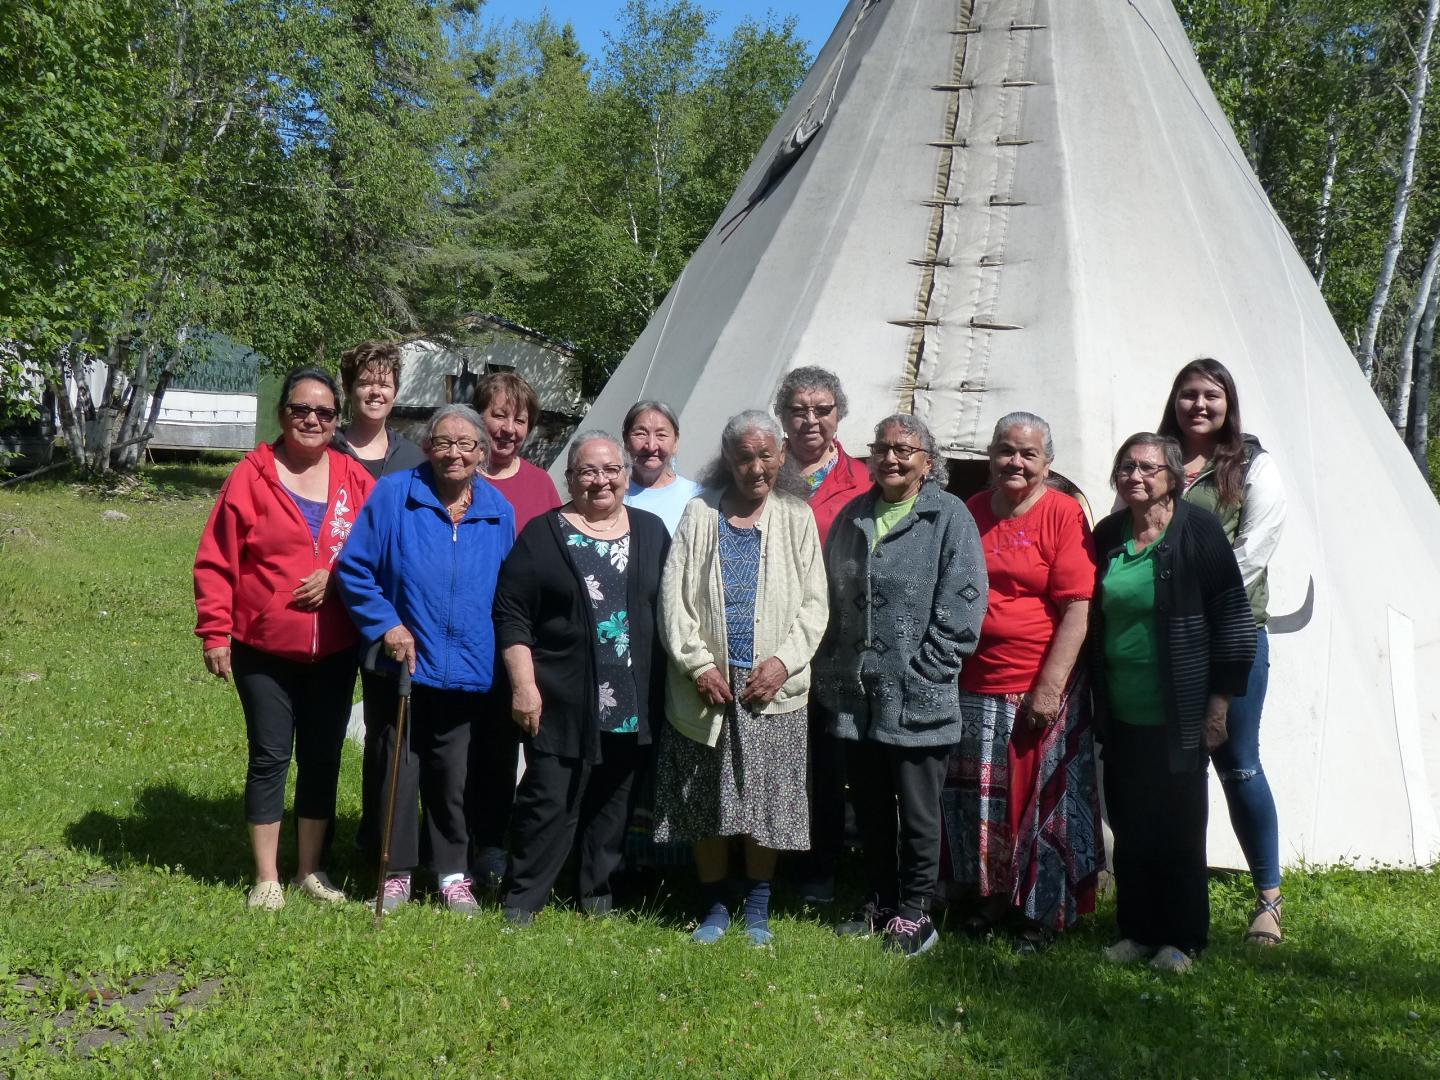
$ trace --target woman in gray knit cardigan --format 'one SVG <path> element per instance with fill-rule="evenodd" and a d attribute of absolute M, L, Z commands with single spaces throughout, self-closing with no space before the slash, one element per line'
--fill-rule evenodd
<path fill-rule="evenodd" d="M 943 491 L 944 465 L 927 425 L 910 415 L 889 416 L 876 427 L 869 459 L 875 487 L 846 505 L 837 519 L 826 550 L 831 620 L 815 664 L 818 694 L 833 716 L 832 734 L 848 742 L 847 773 L 862 838 L 869 899 L 854 918 L 837 926 L 840 935 L 884 933 L 886 947 L 909 957 L 928 950 L 938 938 L 928 913 L 937 882 L 940 851 L 940 795 L 947 759 L 960 734 L 958 678 L 962 660 L 975 650 L 988 596 L 986 565 L 976 524 L 963 502 Z"/>

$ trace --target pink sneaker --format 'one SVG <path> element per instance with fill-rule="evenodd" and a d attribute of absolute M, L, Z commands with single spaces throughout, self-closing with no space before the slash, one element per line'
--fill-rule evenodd
<path fill-rule="evenodd" d="M 411 894 L 411 878 L 409 874 L 388 876 L 384 886 L 382 902 L 382 911 L 386 914 L 392 913 L 402 905 L 409 901 Z"/>
<path fill-rule="evenodd" d="M 479 906 L 472 892 L 472 881 L 468 878 L 461 879 L 441 888 L 441 895 L 448 910 L 464 915 L 468 918 L 478 912 Z"/>

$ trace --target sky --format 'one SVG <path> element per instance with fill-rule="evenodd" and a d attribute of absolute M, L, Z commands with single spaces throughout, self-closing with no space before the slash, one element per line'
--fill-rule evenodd
<path fill-rule="evenodd" d="M 748 17 L 762 23 L 770 12 L 781 17 L 794 14 L 797 18 L 797 35 L 808 43 L 812 58 L 832 32 L 846 5 L 845 0 L 698 0 L 700 6 L 717 14 L 713 32 L 720 38 L 727 37 L 734 26 Z M 529 20 L 546 8 L 558 23 L 571 22 L 583 49 L 594 57 L 604 50 L 604 33 L 614 27 L 616 15 L 623 6 L 624 0 L 486 0 L 481 10 L 482 20 L 487 23 L 507 23 L 518 19 Z"/>

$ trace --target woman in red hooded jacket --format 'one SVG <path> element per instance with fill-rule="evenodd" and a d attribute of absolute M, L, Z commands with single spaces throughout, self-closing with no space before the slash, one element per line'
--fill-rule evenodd
<path fill-rule="evenodd" d="M 341 403 L 339 390 L 329 373 L 305 367 L 288 375 L 280 397 L 281 437 L 273 444 L 261 444 L 243 459 L 224 484 L 201 537 L 194 566 L 197 624 L 207 670 L 223 680 L 233 676 L 245 715 L 249 750 L 245 800 L 257 876 L 246 903 L 254 909 L 277 910 L 285 904 L 278 868 L 278 846 L 286 780 L 293 748 L 297 769 L 294 810 L 297 818 L 298 862 L 295 884 L 310 898 L 327 903 L 345 899 L 319 866 L 327 830 L 334 815 L 341 751 L 354 688 L 356 633 L 329 576 L 373 482 L 363 465 L 329 447 Z"/>

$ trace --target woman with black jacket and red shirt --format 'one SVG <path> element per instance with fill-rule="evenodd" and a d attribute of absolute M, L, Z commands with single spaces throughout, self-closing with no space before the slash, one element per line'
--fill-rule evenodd
<path fill-rule="evenodd" d="M 1178 442 L 1165 436 L 1139 432 L 1123 442 L 1110 477 L 1126 507 L 1099 522 L 1094 533 L 1099 566 L 1089 635 L 1094 697 L 1103 743 L 1105 801 L 1115 841 L 1113 862 L 1121 940 L 1104 951 L 1107 959 L 1121 964 L 1148 958 L 1153 968 L 1183 973 L 1207 943 L 1209 920 L 1206 847 L 1208 754 L 1226 740 L 1226 716 L 1231 696 L 1244 693 L 1255 651 L 1255 628 L 1239 569 L 1218 518 L 1183 501 L 1184 477 Z"/>
<path fill-rule="evenodd" d="M 285 902 L 278 869 L 278 846 L 286 778 L 293 749 L 297 762 L 295 801 L 298 849 L 297 887 L 320 903 L 346 899 L 319 866 L 335 804 L 342 746 L 354 688 L 356 632 L 329 578 L 373 481 L 361 464 L 329 447 L 340 406 L 340 391 L 328 373 L 309 367 L 290 373 L 283 385 L 278 412 L 283 432 L 274 444 L 261 444 L 243 459 L 224 484 L 200 540 L 194 566 L 197 625 L 207 671 L 224 680 L 233 676 L 244 712 L 250 751 L 244 796 L 257 877 L 246 904 L 253 909 L 278 910 Z"/>

